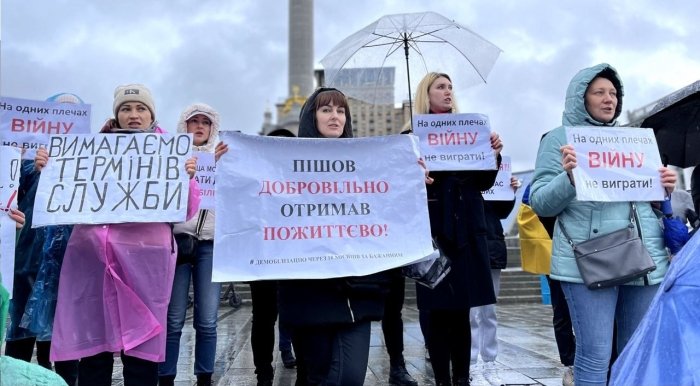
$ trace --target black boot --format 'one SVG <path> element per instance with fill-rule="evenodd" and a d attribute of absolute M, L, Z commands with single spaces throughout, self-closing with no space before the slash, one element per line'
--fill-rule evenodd
<path fill-rule="evenodd" d="M 470 384 L 469 378 L 459 378 L 454 380 L 453 386 L 469 386 Z"/>
<path fill-rule="evenodd" d="M 405 366 L 404 360 L 395 364 L 391 364 L 390 369 L 389 384 L 397 386 L 417 386 L 418 384 L 416 380 L 409 374 Z"/>
<path fill-rule="evenodd" d="M 284 367 L 288 369 L 292 369 L 296 367 L 296 359 L 293 354 L 291 350 L 282 350 L 281 349 L 280 354 Z"/>
<path fill-rule="evenodd" d="M 257 386 L 272 386 L 273 384 L 273 375 L 264 375 L 258 374 L 257 377 Z"/>
<path fill-rule="evenodd" d="M 451 383 L 450 379 L 445 379 L 447 380 L 436 380 L 435 386 L 452 386 Z"/>
<path fill-rule="evenodd" d="M 211 386 L 213 385 L 212 380 L 212 373 L 203 373 L 201 374 L 196 374 L 197 380 L 196 386 Z"/>
<path fill-rule="evenodd" d="M 159 379 L 158 385 L 161 386 L 174 386 L 175 375 L 169 375 L 167 376 L 160 376 Z"/>

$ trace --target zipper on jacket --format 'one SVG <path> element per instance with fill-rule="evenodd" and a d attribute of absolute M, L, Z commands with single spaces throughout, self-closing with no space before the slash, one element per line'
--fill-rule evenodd
<path fill-rule="evenodd" d="M 353 311 L 351 305 L 349 297 L 345 299 L 347 299 L 347 303 L 351 318 L 353 324 L 354 322 L 355 324 L 355 319 Z"/>

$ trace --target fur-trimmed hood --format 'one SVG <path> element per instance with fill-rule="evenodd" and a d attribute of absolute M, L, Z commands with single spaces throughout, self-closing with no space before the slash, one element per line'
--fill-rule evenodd
<path fill-rule="evenodd" d="M 187 133 L 187 126 L 186 121 L 193 116 L 198 114 L 202 114 L 208 117 L 212 121 L 210 135 L 208 140 L 203 146 L 193 146 L 193 150 L 199 151 L 214 152 L 216 144 L 219 142 L 220 120 L 219 113 L 209 105 L 202 103 L 194 103 L 186 108 L 181 114 L 178 122 L 177 131 L 179 133 Z"/>

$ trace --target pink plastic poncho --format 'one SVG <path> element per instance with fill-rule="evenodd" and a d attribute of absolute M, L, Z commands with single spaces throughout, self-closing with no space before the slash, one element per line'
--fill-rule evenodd
<path fill-rule="evenodd" d="M 127 355 L 155 362 L 165 361 L 165 347 L 167 311 L 174 274 L 176 257 L 171 225 L 166 223 L 125 223 L 98 225 L 75 225 L 67 247 L 60 277 L 50 357 L 52 361 L 72 360 L 95 355 L 102 352 L 123 352 Z M 187 220 L 198 212 L 200 197 L 199 188 L 195 180 L 190 179 Z"/>

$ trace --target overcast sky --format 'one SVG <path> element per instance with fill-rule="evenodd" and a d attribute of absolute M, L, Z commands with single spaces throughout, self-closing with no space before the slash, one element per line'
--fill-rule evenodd
<path fill-rule="evenodd" d="M 221 112 L 223 128 L 255 134 L 260 130 L 264 111 L 287 97 L 288 0 L 152 0 L 148 1 L 66 0 L 41 1 L 2 0 L 0 93 L 5 96 L 42 100 L 58 92 L 73 92 L 92 105 L 93 126 L 98 126 L 111 115 L 113 89 L 119 84 L 140 82 L 152 89 L 155 98 L 157 118 L 165 129 L 174 131 L 179 114 L 190 102 L 206 102 Z M 500 133 L 505 143 L 504 153 L 512 157 L 515 171 L 533 168 L 540 135 L 560 124 L 565 91 L 571 77 L 581 68 L 602 62 L 613 64 L 621 74 L 625 87 L 624 110 L 642 107 L 700 78 L 700 2 L 694 0 L 678 1 L 627 0 L 547 1 L 523 0 L 355 0 L 351 2 L 319 0 L 314 1 L 315 67 L 321 68 L 320 60 L 340 40 L 389 13 L 436 11 L 469 27 L 504 50 L 488 78 L 488 84 L 462 89 L 458 79 L 454 79 L 461 112 L 485 113 L 491 118 L 492 129 Z"/>

